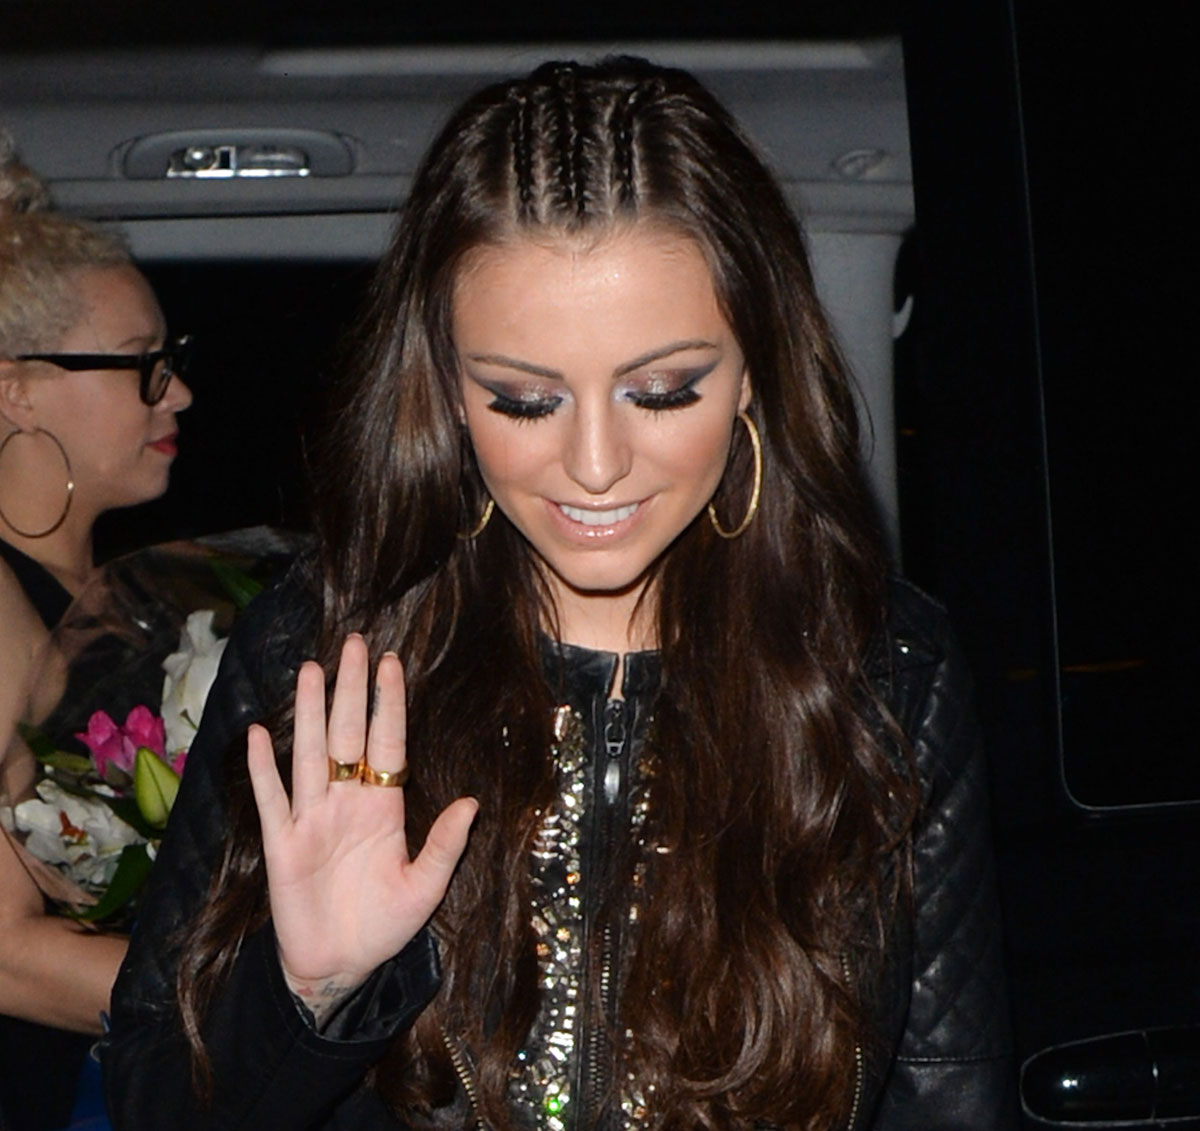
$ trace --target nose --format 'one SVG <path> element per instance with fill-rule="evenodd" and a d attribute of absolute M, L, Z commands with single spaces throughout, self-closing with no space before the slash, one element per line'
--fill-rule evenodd
<path fill-rule="evenodd" d="M 563 464 L 569 477 L 591 495 L 603 495 L 628 474 L 631 468 L 632 452 L 623 422 L 611 401 L 606 398 L 603 404 L 579 406 L 572 420 Z"/>
<path fill-rule="evenodd" d="M 156 407 L 165 412 L 179 413 L 187 409 L 193 401 L 193 394 L 190 388 L 179 375 L 173 375 L 170 380 L 163 396 Z"/>

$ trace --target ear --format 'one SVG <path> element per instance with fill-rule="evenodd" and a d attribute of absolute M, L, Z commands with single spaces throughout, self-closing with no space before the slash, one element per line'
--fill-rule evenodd
<path fill-rule="evenodd" d="M 744 412 L 749 406 L 752 400 L 752 384 L 748 368 L 743 370 L 741 382 L 738 405 L 738 412 Z"/>
<path fill-rule="evenodd" d="M 35 427 L 33 407 L 26 384 L 21 375 L 20 363 L 10 360 L 0 360 L 0 416 L 12 427 L 22 430 L 29 430 Z"/>

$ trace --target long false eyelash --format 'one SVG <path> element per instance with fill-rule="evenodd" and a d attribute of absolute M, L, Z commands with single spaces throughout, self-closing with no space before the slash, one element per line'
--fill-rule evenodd
<path fill-rule="evenodd" d="M 695 403 L 702 398 L 695 387 L 703 377 L 712 371 L 713 365 L 697 372 L 693 372 L 679 387 L 662 392 L 642 392 L 632 391 L 626 395 L 637 406 L 652 412 L 667 411 L 684 407 Z"/>
<path fill-rule="evenodd" d="M 553 413 L 561 403 L 561 398 L 553 398 L 542 400 L 521 400 L 504 396 L 498 393 L 493 393 L 493 399 L 487 406 L 490 410 L 519 421 L 537 420 Z"/>
<path fill-rule="evenodd" d="M 629 399 L 638 407 L 654 412 L 667 411 L 688 406 L 700 400 L 700 396 L 690 382 L 677 389 L 662 393 L 629 394 Z"/>

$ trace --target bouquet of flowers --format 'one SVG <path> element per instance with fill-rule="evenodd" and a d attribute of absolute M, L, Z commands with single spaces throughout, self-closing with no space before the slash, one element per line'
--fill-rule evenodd
<path fill-rule="evenodd" d="M 298 547 L 294 539 L 259 529 L 208 540 L 153 547 L 110 563 L 74 603 L 53 634 L 43 666 L 43 679 L 62 689 L 55 708 L 23 723 L 5 758 L 33 757 L 41 768 L 31 797 L 0 808 L 0 821 L 22 847 L 24 859 L 43 891 L 69 915 L 108 925 L 127 913 L 150 871 L 233 619 Z"/>

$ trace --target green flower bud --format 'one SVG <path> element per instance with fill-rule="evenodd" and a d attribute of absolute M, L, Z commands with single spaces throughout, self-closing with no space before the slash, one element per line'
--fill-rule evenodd
<path fill-rule="evenodd" d="M 147 747 L 143 746 L 137 750 L 134 768 L 134 794 L 137 805 L 144 819 L 154 828 L 164 828 L 179 787 L 179 777 L 166 762 Z"/>

